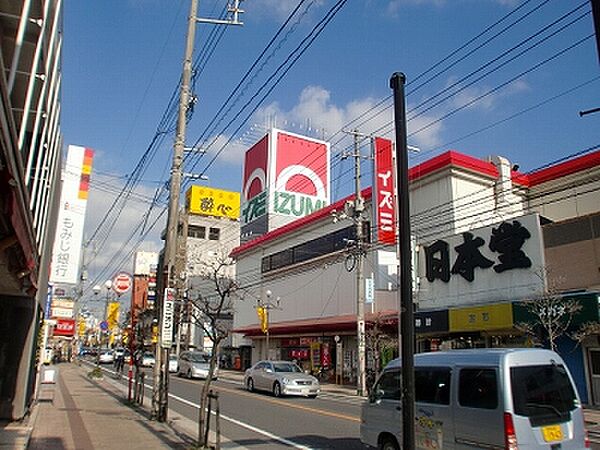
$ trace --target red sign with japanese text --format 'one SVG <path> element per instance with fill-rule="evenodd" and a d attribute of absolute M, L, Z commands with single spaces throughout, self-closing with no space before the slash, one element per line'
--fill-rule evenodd
<path fill-rule="evenodd" d="M 75 332 L 75 319 L 57 319 L 56 324 L 54 330 L 54 336 L 74 336 Z"/>
<path fill-rule="evenodd" d="M 383 138 L 375 138 L 374 142 L 375 150 L 375 159 L 376 189 L 375 196 L 377 228 L 377 238 L 379 243 L 386 244 L 395 245 L 397 225 L 396 220 L 396 198 L 394 193 L 393 146 L 391 141 Z"/>

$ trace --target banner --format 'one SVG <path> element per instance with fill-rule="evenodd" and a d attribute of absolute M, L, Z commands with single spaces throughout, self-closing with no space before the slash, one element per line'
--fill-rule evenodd
<path fill-rule="evenodd" d="M 57 319 L 53 334 L 56 336 L 74 336 L 75 330 L 75 319 Z"/>
<path fill-rule="evenodd" d="M 118 302 L 112 302 L 108 304 L 107 312 L 107 316 L 108 330 L 112 330 L 118 326 L 119 313 L 120 305 Z"/>
<path fill-rule="evenodd" d="M 395 245 L 397 225 L 396 220 L 396 201 L 394 185 L 393 146 L 391 141 L 383 138 L 374 138 L 376 189 L 374 195 L 375 197 L 377 233 L 377 238 L 378 242 L 384 244 Z"/>
<path fill-rule="evenodd" d="M 265 307 L 258 306 L 256 309 L 259 320 L 260 328 L 261 326 L 261 331 L 266 334 L 268 331 L 268 313 Z"/>
<path fill-rule="evenodd" d="M 72 145 L 68 148 L 66 165 L 63 169 L 61 198 L 51 264 L 50 282 L 57 283 L 77 284 L 79 280 L 79 266 L 81 255 L 84 224 L 94 150 Z"/>

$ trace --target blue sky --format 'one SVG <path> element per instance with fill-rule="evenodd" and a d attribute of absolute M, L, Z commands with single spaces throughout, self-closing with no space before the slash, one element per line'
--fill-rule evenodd
<path fill-rule="evenodd" d="M 361 114 L 391 95 L 388 82 L 393 71 L 403 71 L 407 77 L 409 128 L 409 143 L 422 149 L 420 154 L 411 156 L 411 164 L 417 164 L 449 149 L 483 158 L 493 154 L 503 155 L 527 171 L 600 143 L 600 113 L 580 118 L 577 112 L 600 106 L 600 75 L 594 38 L 588 38 L 570 50 L 564 50 L 594 33 L 589 1 L 534 0 L 348 0 L 265 100 L 244 124 L 237 119 L 228 130 L 223 127 L 336 3 L 332 0 L 306 0 L 290 23 L 292 31 L 280 39 L 231 111 L 207 137 L 215 141 L 193 171 L 207 173 L 211 187 L 240 190 L 242 151 L 259 138 L 269 120 L 281 128 L 331 140 L 333 156 L 344 150 L 350 142 L 340 138 L 339 130 Z M 95 148 L 96 154 L 86 233 L 90 237 L 123 184 L 150 143 L 180 77 L 190 0 L 81 0 L 65 2 L 62 101 L 62 130 L 65 143 Z M 228 27 L 198 77 L 194 90 L 198 100 L 188 127 L 188 145 L 196 142 L 227 97 L 300 0 L 248 0 L 242 3 L 244 27 Z M 92 277 L 110 261 L 148 206 L 147 202 L 168 176 L 173 134 L 164 135 L 136 193 L 103 244 L 90 267 Z M 334 169 L 332 191 L 336 197 L 350 193 L 353 183 L 348 161 Z M 368 134 L 383 127 L 384 135 L 391 136 L 392 108 L 382 109 L 382 113 L 357 127 Z M 226 5 L 223 0 L 201 0 L 200 16 L 217 17 Z M 197 25 L 196 57 L 208 41 L 213 25 Z M 513 10 L 512 15 L 447 61 L 443 59 Z M 152 232 L 140 248 L 156 249 L 158 232 Z M 474 82 L 428 111 L 422 110 L 453 92 L 470 82 Z M 232 144 L 224 148 L 211 166 L 206 164 L 230 137 Z M 536 37 L 531 36 L 570 12 L 566 18 Z M 490 62 L 528 38 L 532 38 L 495 62 Z M 417 77 L 439 61 L 446 61 L 425 76 Z M 437 94 L 436 100 L 410 111 Z M 556 35 L 525 51 L 555 31 Z M 454 88 L 455 83 L 471 73 L 470 77 Z M 479 50 L 457 61 L 480 44 Z M 522 51 L 521 57 L 508 61 Z"/>

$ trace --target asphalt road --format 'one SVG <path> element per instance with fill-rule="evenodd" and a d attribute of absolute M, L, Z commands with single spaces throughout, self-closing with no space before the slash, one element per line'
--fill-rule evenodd
<path fill-rule="evenodd" d="M 221 418 L 221 434 L 231 441 L 228 448 L 264 449 L 268 450 L 297 448 L 306 450 L 313 449 L 324 449 L 365 450 L 359 439 L 360 406 L 363 400 L 353 396 L 324 392 L 315 399 L 289 397 L 285 398 L 276 398 L 266 393 L 249 393 L 240 384 L 225 380 L 216 380 L 210 386 L 219 393 Z M 197 424 L 198 418 L 198 407 L 203 380 L 190 380 L 171 375 L 170 380 L 169 408 Z M 590 434 L 593 450 L 600 450 L 600 431 L 591 427 Z M 151 372 L 149 371 L 145 381 L 151 384 Z M 111 371 L 111 366 L 103 369 Z"/>
<path fill-rule="evenodd" d="M 331 449 L 364 449 L 359 440 L 360 399 L 348 396 L 325 393 L 316 399 L 290 397 L 286 398 L 276 398 L 268 394 L 246 392 L 240 385 L 224 381 L 214 381 L 212 385 L 219 394 L 220 401 L 222 434 L 242 447 L 261 449 L 296 448 Z M 197 409 L 180 400 L 185 399 L 198 405 L 202 381 L 171 377 L 170 386 L 170 408 L 193 420 L 197 420 Z"/>

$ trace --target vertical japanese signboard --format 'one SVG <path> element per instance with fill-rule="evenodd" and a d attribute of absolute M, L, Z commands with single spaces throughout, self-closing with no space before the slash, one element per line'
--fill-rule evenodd
<path fill-rule="evenodd" d="M 94 151 L 87 148 L 71 145 L 68 149 L 66 164 L 63 170 L 61 198 L 51 264 L 50 282 L 55 283 L 77 284 L 78 280 L 78 273 L 82 247 L 83 231 Z"/>
<path fill-rule="evenodd" d="M 162 348 L 170 348 L 172 344 L 173 337 L 174 305 L 175 293 L 175 289 L 171 288 L 166 288 L 164 297 L 162 323 L 161 340 L 161 344 Z"/>
<path fill-rule="evenodd" d="M 376 189 L 374 193 L 375 197 L 377 232 L 377 239 L 379 243 L 384 244 L 395 245 L 396 241 L 396 204 L 394 190 L 393 146 L 391 141 L 383 138 L 374 138 L 375 160 L 375 174 L 376 180 L 375 185 Z"/>

